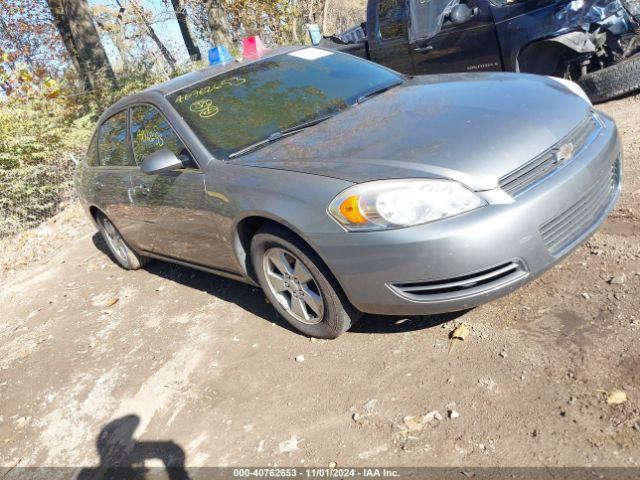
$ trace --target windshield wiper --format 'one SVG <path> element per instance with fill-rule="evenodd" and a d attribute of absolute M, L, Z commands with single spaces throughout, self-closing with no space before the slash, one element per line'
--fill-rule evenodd
<path fill-rule="evenodd" d="M 334 116 L 335 113 L 316 118 L 316 119 L 306 122 L 272 133 L 266 138 L 235 152 L 231 153 L 228 157 L 230 159 L 236 158 L 251 152 L 285 137 L 299 132 L 305 129 L 318 124 Z"/>
<path fill-rule="evenodd" d="M 374 90 L 363 95 L 359 97 L 356 101 L 356 105 L 359 104 L 363 103 L 368 100 L 389 90 L 399 85 L 401 82 L 392 85 L 375 90 Z"/>

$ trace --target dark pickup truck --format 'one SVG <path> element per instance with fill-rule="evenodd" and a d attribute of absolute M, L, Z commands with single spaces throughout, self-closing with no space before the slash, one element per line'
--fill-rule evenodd
<path fill-rule="evenodd" d="M 632 92 L 640 88 L 640 0 L 368 0 L 367 22 L 341 34 L 323 38 L 321 45 L 370 59 L 406 74 L 419 74 L 484 71 L 516 71 L 561 77 L 577 81 L 594 101 L 603 101 Z"/>

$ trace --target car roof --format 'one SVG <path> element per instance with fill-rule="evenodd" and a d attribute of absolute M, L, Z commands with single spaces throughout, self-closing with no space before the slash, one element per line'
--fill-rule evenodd
<path fill-rule="evenodd" d="M 164 96 L 190 86 L 207 79 L 212 78 L 224 73 L 232 71 L 244 66 L 304 48 L 309 48 L 302 46 L 291 46 L 272 49 L 265 52 L 258 58 L 251 60 L 233 61 L 223 65 L 219 65 L 211 66 L 185 74 L 150 87 L 144 90 L 125 97 L 121 99 L 106 110 L 100 117 L 99 122 L 111 116 L 130 104 Z"/>

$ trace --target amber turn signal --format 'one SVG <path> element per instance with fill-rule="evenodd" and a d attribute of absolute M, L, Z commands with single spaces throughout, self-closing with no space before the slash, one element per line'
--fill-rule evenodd
<path fill-rule="evenodd" d="M 340 205 L 339 209 L 342 215 L 353 224 L 362 224 L 367 222 L 367 220 L 362 214 L 359 208 L 359 203 L 360 197 L 356 195 L 352 195 L 345 199 Z"/>

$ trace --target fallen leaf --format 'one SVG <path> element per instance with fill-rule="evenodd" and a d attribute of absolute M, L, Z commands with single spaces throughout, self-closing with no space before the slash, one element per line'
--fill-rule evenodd
<path fill-rule="evenodd" d="M 469 334 L 470 333 L 468 328 L 463 324 L 461 324 L 451 332 L 450 337 L 452 339 L 465 340 L 466 338 Z"/>
<path fill-rule="evenodd" d="M 424 427 L 425 421 L 424 417 L 405 416 L 402 421 L 409 431 L 413 432 L 422 430 Z"/>
<path fill-rule="evenodd" d="M 108 307 L 110 307 L 118 303 L 119 299 L 120 298 L 114 297 L 112 298 L 106 302 L 105 306 Z"/>
<path fill-rule="evenodd" d="M 280 453 L 291 453 L 299 449 L 299 445 L 298 445 L 301 440 L 298 436 L 294 435 L 289 439 L 284 441 L 279 444 L 279 449 Z"/>
<path fill-rule="evenodd" d="M 450 334 L 450 338 L 451 340 L 448 354 L 451 354 L 455 344 L 453 340 L 457 340 L 464 341 L 469 334 L 469 329 L 463 324 L 461 324 L 453 330 Z"/>
<path fill-rule="evenodd" d="M 429 412 L 423 416 L 423 420 L 426 422 L 440 421 L 443 419 L 442 415 L 439 413 L 440 412 L 436 410 L 434 411 Z"/>
<path fill-rule="evenodd" d="M 627 396 L 625 392 L 620 390 L 613 390 L 608 394 L 607 399 L 607 404 L 612 405 L 616 405 L 624 403 L 627 401 Z"/>

